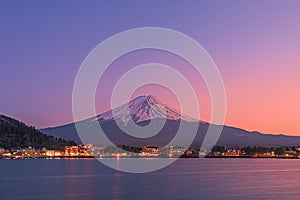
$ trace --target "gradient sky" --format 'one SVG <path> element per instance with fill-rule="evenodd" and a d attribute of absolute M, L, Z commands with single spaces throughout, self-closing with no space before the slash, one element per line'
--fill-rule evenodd
<path fill-rule="evenodd" d="M 300 94 L 299 90 L 300 82 L 300 1 L 183 1 L 110 1 L 104 2 L 84 1 L 16 1 L 7 0 L 0 2 L 0 112 L 13 117 L 40 128 L 72 122 L 71 100 L 73 84 L 76 73 L 87 54 L 99 43 L 114 34 L 133 28 L 149 26 L 155 26 L 169 28 L 185 33 L 199 42 L 209 53 L 216 63 L 223 77 L 227 94 L 227 111 L 226 124 L 250 130 L 256 130 L 266 133 L 282 133 L 290 135 L 300 135 Z M 100 82 L 97 97 L 99 104 L 96 105 L 99 113 L 109 109 L 109 90 L 118 76 L 130 65 L 156 61 L 172 65 L 186 75 L 194 85 L 200 102 L 202 120 L 210 121 L 210 107 L 206 89 L 203 81 L 192 73 L 188 64 L 172 55 L 163 52 L 153 51 L 142 51 L 133 53 L 119 59 L 112 65 L 107 77 L 114 77 L 104 79 L 105 86 Z M 154 87 L 146 86 L 134 94 L 136 96 L 143 93 L 154 93 L 164 101 L 170 100 L 171 93 L 164 94 Z M 172 98 L 170 103 L 176 104 L 176 99 Z"/>

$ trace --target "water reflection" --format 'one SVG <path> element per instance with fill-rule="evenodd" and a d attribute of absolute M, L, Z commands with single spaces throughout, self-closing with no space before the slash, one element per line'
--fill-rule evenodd
<path fill-rule="evenodd" d="M 112 190 L 113 188 L 112 195 L 112 199 L 113 199 L 117 200 L 122 199 L 121 196 L 121 186 L 120 182 L 121 176 L 121 172 L 119 170 L 115 170 L 115 172 L 113 178 L 113 185 Z M 117 169 L 120 169 L 120 158 L 117 158 L 115 159 L 116 163 Z"/>
<path fill-rule="evenodd" d="M 97 191 L 95 179 L 95 172 L 93 168 L 94 163 L 89 160 L 85 159 L 86 162 L 80 162 L 80 160 L 69 160 L 67 167 L 67 170 L 69 174 L 69 176 L 65 177 L 63 186 L 64 190 L 64 199 L 66 200 L 83 199 L 81 198 L 88 199 L 95 199 Z"/>
<path fill-rule="evenodd" d="M 123 199 L 127 200 L 150 199 L 205 199 L 216 200 L 220 199 L 231 200 L 249 199 L 264 200 L 284 199 L 289 200 L 299 200 L 300 192 L 298 185 L 300 181 L 300 160 L 275 160 L 253 159 L 182 159 L 172 165 L 162 170 L 145 174 L 129 174 L 116 171 L 109 168 L 94 160 L 22 160 L 18 161 L 14 160 L 5 161 L 0 159 L 0 200 L 18 200 L 22 199 L 35 200 L 81 200 L 86 199 L 90 200 Z M 120 166 L 122 161 L 113 160 Z"/>

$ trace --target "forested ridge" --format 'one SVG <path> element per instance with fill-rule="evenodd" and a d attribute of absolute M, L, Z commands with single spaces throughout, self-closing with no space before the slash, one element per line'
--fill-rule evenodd
<path fill-rule="evenodd" d="M 63 150 L 65 146 L 76 145 L 75 141 L 67 141 L 61 138 L 56 138 L 42 133 L 33 126 L 28 126 L 24 123 L 4 115 L 0 115 L 0 147 L 7 149 L 18 148 L 22 148 L 31 147 L 37 149 L 41 149 L 44 147 L 48 149 Z"/>

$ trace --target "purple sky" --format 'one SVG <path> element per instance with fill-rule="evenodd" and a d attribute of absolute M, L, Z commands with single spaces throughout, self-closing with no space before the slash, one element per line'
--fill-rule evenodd
<path fill-rule="evenodd" d="M 300 38 L 300 1 L 292 1 L 125 1 L 100 2 L 90 1 L 8 1 L 0 2 L 0 24 L 1 28 L 0 47 L 0 112 L 16 118 L 36 127 L 46 127 L 72 122 L 71 98 L 74 79 L 82 61 L 97 44 L 114 34 L 136 27 L 155 26 L 173 29 L 184 33 L 192 37 L 205 47 L 219 67 L 224 80 L 228 97 L 228 107 L 226 124 L 236 126 L 250 130 L 257 130 L 269 133 L 284 133 L 292 135 L 300 135 L 299 117 L 300 109 L 300 96 L 299 92 L 300 80 Z M 137 52 L 112 66 L 112 74 L 118 73 L 121 66 L 151 61 L 147 52 Z M 150 52 L 150 57 L 155 60 L 174 65 L 185 71 L 182 63 L 170 55 L 158 55 L 158 52 Z M 197 94 L 204 107 L 203 120 L 209 120 L 209 101 L 205 95 L 205 89 L 200 80 Z M 109 100 L 106 93 L 99 92 L 98 96 L 103 98 L 97 106 L 99 112 L 107 110 Z M 191 76 L 197 86 L 197 77 Z M 162 100 L 168 100 L 168 95 L 162 96 Z M 108 88 L 113 82 L 107 81 Z"/>

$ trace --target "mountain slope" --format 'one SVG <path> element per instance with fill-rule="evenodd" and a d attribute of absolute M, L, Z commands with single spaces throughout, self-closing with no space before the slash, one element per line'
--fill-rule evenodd
<path fill-rule="evenodd" d="M 25 148 L 30 146 L 34 148 L 39 149 L 45 147 L 48 149 L 56 149 L 60 150 L 64 149 L 64 147 L 68 145 L 73 145 L 77 143 L 67 141 L 61 138 L 60 139 L 54 138 L 56 137 L 46 135 L 37 130 L 33 127 L 26 126 L 25 124 L 14 119 L 0 114 L 0 147 L 7 149 L 16 148 L 20 147 L 21 148 Z"/>
<path fill-rule="evenodd" d="M 179 112 L 158 100 L 158 99 L 152 96 L 141 96 L 134 99 L 128 103 L 92 118 L 80 122 L 85 136 L 86 141 L 100 145 L 105 145 L 101 139 L 95 135 L 91 134 L 97 125 L 99 123 L 108 138 L 116 145 L 122 145 L 143 146 L 148 145 L 163 146 L 169 143 L 175 135 L 181 122 L 185 127 L 193 126 L 197 123 L 195 119 L 185 115 L 181 115 Z M 280 135 L 263 134 L 258 132 L 250 132 L 237 128 L 224 126 L 222 133 L 217 144 L 227 146 L 241 146 L 239 147 L 252 146 L 296 146 L 300 146 L 300 137 L 296 137 Z M 148 138 L 139 138 L 133 137 L 125 133 L 121 130 L 133 131 L 132 124 L 128 123 L 131 118 L 138 126 L 145 126 L 151 121 L 155 126 L 159 126 L 165 122 L 166 122 L 158 134 Z M 73 123 L 62 126 L 43 129 L 42 131 L 47 134 L 57 137 L 61 137 L 74 140 L 79 143 L 81 142 Z M 198 129 L 197 134 L 192 145 L 193 148 L 199 148 L 201 145 L 210 123 L 200 122 L 198 125 Z M 182 137 L 181 139 L 182 143 L 186 138 Z M 121 128 L 116 125 L 121 124 Z M 115 117 L 112 116 L 114 112 Z M 188 136 L 189 132 L 185 134 Z"/>

